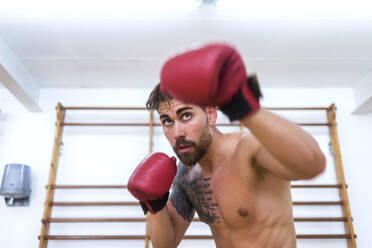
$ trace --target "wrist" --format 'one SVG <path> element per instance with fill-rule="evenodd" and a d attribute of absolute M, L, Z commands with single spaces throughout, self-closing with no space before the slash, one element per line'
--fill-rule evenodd
<path fill-rule="evenodd" d="M 264 109 L 260 108 L 256 111 L 251 113 L 250 113 L 242 118 L 241 120 L 240 118 L 240 122 L 246 126 L 248 128 L 249 128 L 257 122 L 257 121 L 262 115 L 264 111 Z"/>

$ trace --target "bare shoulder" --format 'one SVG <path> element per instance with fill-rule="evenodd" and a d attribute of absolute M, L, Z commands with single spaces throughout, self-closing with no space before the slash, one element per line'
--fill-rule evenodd
<path fill-rule="evenodd" d="M 244 157 L 248 159 L 253 159 L 255 154 L 256 154 L 260 147 L 260 143 L 257 139 L 252 133 L 249 132 L 245 132 L 240 135 L 238 144 L 237 144 L 235 152 L 235 155 L 240 157 Z"/>
<path fill-rule="evenodd" d="M 239 163 L 245 167 L 246 164 L 248 168 L 252 168 L 256 172 L 258 176 L 263 177 L 269 175 L 287 180 L 291 178 L 289 175 L 288 169 L 275 158 L 260 142 L 252 133 L 246 132 L 241 137 L 238 146 L 237 146 L 235 155 L 239 158 Z"/>
<path fill-rule="evenodd" d="M 258 139 L 250 132 L 241 132 L 238 138 L 233 154 L 234 166 L 237 171 L 242 175 L 247 175 L 252 176 L 257 179 L 262 178 L 269 172 L 259 164 L 257 160 L 257 156 L 262 146 Z"/>

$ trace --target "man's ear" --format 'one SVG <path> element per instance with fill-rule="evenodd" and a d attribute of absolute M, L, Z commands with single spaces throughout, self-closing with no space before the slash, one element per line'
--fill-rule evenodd
<path fill-rule="evenodd" d="M 217 111 L 216 107 L 211 106 L 207 106 L 205 109 L 208 119 L 208 124 L 211 126 L 215 125 L 215 124 L 217 120 Z"/>

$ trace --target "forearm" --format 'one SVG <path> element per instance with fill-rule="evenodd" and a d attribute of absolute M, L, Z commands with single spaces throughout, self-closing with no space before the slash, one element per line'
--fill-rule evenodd
<path fill-rule="evenodd" d="M 314 176 L 324 169 L 324 156 L 319 147 L 315 139 L 302 129 L 293 123 L 264 109 L 260 109 L 257 113 L 247 118 L 241 120 L 244 125 L 249 128 L 254 135 L 267 150 L 280 162 L 294 172 L 308 176 Z"/>
<path fill-rule="evenodd" d="M 175 231 L 172 222 L 167 210 L 167 207 L 164 207 L 163 209 L 156 214 L 155 215 L 151 214 L 149 216 L 149 233 L 151 238 L 152 244 L 154 248 L 176 248 Z"/>

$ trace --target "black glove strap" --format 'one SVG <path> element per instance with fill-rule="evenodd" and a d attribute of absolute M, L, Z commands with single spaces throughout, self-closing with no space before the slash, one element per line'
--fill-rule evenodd
<path fill-rule="evenodd" d="M 160 199 L 149 201 L 148 202 L 148 203 L 155 212 L 157 212 L 163 209 L 166 204 L 169 197 L 169 192 L 168 192 Z M 145 215 L 147 214 L 148 210 L 148 209 L 145 203 L 141 202 L 140 203 L 140 204 Z"/>
<path fill-rule="evenodd" d="M 144 215 L 146 215 L 148 211 L 148 209 L 144 202 L 139 202 L 142 209 L 144 213 Z"/>
<path fill-rule="evenodd" d="M 252 107 L 244 96 L 242 92 L 242 88 L 240 88 L 236 95 L 233 97 L 231 101 L 227 103 L 220 106 L 219 109 L 229 117 L 230 121 L 238 120 L 242 118 L 252 111 Z M 247 82 L 247 86 L 253 94 L 257 101 L 259 101 L 259 98 L 262 97 L 262 96 L 258 82 L 257 78 L 254 74 L 254 76 L 249 76 Z"/>

